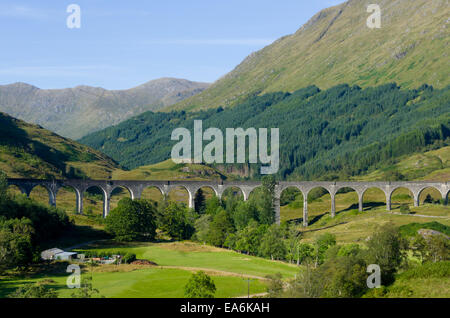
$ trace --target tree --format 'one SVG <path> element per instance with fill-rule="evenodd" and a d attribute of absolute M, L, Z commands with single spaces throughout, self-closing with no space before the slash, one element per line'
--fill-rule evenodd
<path fill-rule="evenodd" d="M 326 251 L 332 246 L 336 245 L 336 237 L 333 235 L 329 233 L 325 233 L 316 238 L 314 245 L 314 251 L 315 267 L 323 263 L 325 256 Z"/>
<path fill-rule="evenodd" d="M 433 262 L 444 261 L 448 260 L 450 257 L 450 239 L 442 234 L 438 234 L 436 235 L 432 235 L 428 238 L 427 243 L 427 250 L 429 251 L 428 255 L 428 259 Z"/>
<path fill-rule="evenodd" d="M 144 200 L 132 200 L 129 198 L 125 198 L 120 200 L 117 207 L 110 212 L 106 219 L 106 229 L 109 233 L 113 234 L 116 240 L 123 241 L 130 241 L 138 239 L 154 239 L 156 232 L 156 223 L 155 221 L 156 209 L 155 205 L 148 201 Z"/>
<path fill-rule="evenodd" d="M 323 289 L 321 278 L 318 269 L 313 268 L 311 263 L 308 260 L 305 264 L 305 267 L 299 274 L 294 282 L 290 292 L 295 296 L 300 297 L 315 298 L 320 297 L 321 293 L 322 293 Z"/>
<path fill-rule="evenodd" d="M 136 259 L 136 254 L 129 252 L 125 253 L 125 254 L 121 260 L 123 263 L 128 264 L 129 264 L 135 261 Z"/>
<path fill-rule="evenodd" d="M 187 239 L 191 237 L 194 231 L 194 227 L 189 217 L 189 210 L 184 205 L 173 202 L 169 202 L 165 209 L 160 221 L 160 229 L 164 231 L 174 239 L 179 240 Z"/>
<path fill-rule="evenodd" d="M 393 281 L 395 273 L 405 257 L 404 252 L 406 246 L 406 242 L 401 236 L 397 228 L 391 223 L 387 223 L 378 229 L 368 241 L 367 244 L 366 258 L 367 264 L 376 264 L 380 266 L 381 270 L 381 278 L 383 285 L 387 285 Z"/>
<path fill-rule="evenodd" d="M 283 238 L 284 240 L 283 232 L 279 225 L 273 223 L 268 229 L 264 235 L 261 241 L 260 250 L 261 255 L 265 257 L 269 257 L 273 260 L 275 259 L 280 260 L 284 259 L 286 255 L 286 249 Z"/>
<path fill-rule="evenodd" d="M 32 242 L 32 236 L 34 233 L 34 229 L 31 220 L 26 218 L 5 220 L 0 217 L 0 271 L 3 271 L 7 269 L 18 267 L 24 267 L 28 265 L 32 262 L 34 249 Z"/>
<path fill-rule="evenodd" d="M 237 233 L 232 233 L 228 235 L 224 243 L 223 247 L 225 247 L 229 249 L 232 249 L 237 250 L 236 245 L 238 238 L 238 237 Z"/>
<path fill-rule="evenodd" d="M 202 189 L 200 187 L 197 192 L 194 198 L 194 202 L 195 210 L 198 214 L 202 214 L 205 213 L 206 207 L 206 202 L 204 194 Z"/>
<path fill-rule="evenodd" d="M 428 203 L 432 204 L 434 202 L 432 196 L 429 194 L 427 194 L 426 199 L 425 197 L 424 203 Z"/>
<path fill-rule="evenodd" d="M 366 282 L 367 276 L 366 270 L 367 266 L 360 249 L 352 245 L 347 246 L 342 248 L 332 244 L 327 250 L 327 257 L 322 265 L 317 267 L 312 264 L 310 260 L 306 261 L 302 270 L 292 285 L 290 292 L 294 297 L 330 297 L 334 298 L 341 297 L 361 297 L 367 290 Z M 331 237 L 324 237 L 323 241 L 332 242 Z"/>
<path fill-rule="evenodd" d="M 206 214 L 215 215 L 218 210 L 219 207 L 222 207 L 222 203 L 220 199 L 218 197 L 214 196 L 212 196 L 212 197 L 206 200 L 205 211 Z"/>
<path fill-rule="evenodd" d="M 427 242 L 422 235 L 416 233 L 416 235 L 412 238 L 408 247 L 412 250 L 413 256 L 417 257 L 420 259 L 420 263 L 423 264 L 425 259 L 427 258 L 428 252 L 427 246 Z"/>
<path fill-rule="evenodd" d="M 257 220 L 258 218 L 258 211 L 256 206 L 253 202 L 249 201 L 241 201 L 237 203 L 237 204 L 232 215 L 233 215 L 233 219 L 235 227 L 239 230 L 244 228 L 248 225 L 251 220 Z"/>
<path fill-rule="evenodd" d="M 283 293 L 283 282 L 281 273 L 270 274 L 265 277 L 269 280 L 267 287 L 268 298 L 274 298 L 281 297 Z"/>
<path fill-rule="evenodd" d="M 311 261 L 314 255 L 314 248 L 312 245 L 305 243 L 300 243 L 298 249 L 298 264 L 303 264 L 306 262 L 307 262 Z"/>
<path fill-rule="evenodd" d="M 231 219 L 229 215 L 225 210 L 221 209 L 221 211 L 216 214 L 213 220 L 210 225 L 210 229 L 208 233 L 208 242 L 213 245 L 223 247 L 228 235 L 234 232 L 234 228 Z"/>
<path fill-rule="evenodd" d="M 0 205 L 3 205 L 8 196 L 8 191 L 7 193 L 8 185 L 7 178 L 6 174 L 2 171 L 0 169 Z"/>
<path fill-rule="evenodd" d="M 198 271 L 198 272 L 192 275 L 188 282 L 185 286 L 184 294 L 186 298 L 213 298 L 216 291 L 216 287 L 213 280 L 207 274 L 202 271 Z"/>
<path fill-rule="evenodd" d="M 283 206 L 287 205 L 292 202 L 294 202 L 301 192 L 297 189 L 292 187 L 290 187 L 282 191 L 282 193 L 280 199 L 280 205 Z"/>
<path fill-rule="evenodd" d="M 92 281 L 92 276 L 90 275 L 88 276 L 83 276 L 81 280 L 80 287 L 81 288 L 76 288 L 74 292 L 71 295 L 72 298 L 88 298 L 101 297 L 98 289 L 93 288 Z"/>
<path fill-rule="evenodd" d="M 347 298 L 354 297 L 361 297 L 367 290 L 366 280 L 367 278 L 366 269 L 367 267 L 365 262 L 360 255 L 348 255 L 344 256 L 338 256 L 327 260 L 323 265 L 319 267 L 318 272 L 321 281 L 320 285 L 323 286 L 321 294 L 322 297 L 330 297 L 334 298 L 341 297 Z"/>
<path fill-rule="evenodd" d="M 300 247 L 301 243 L 300 242 L 301 238 L 298 231 L 295 227 L 294 225 L 288 227 L 287 232 L 286 247 L 287 251 L 286 256 L 287 259 L 291 264 L 295 259 L 298 266 L 300 263 Z"/>
<path fill-rule="evenodd" d="M 239 251 L 243 251 L 253 255 L 257 255 L 258 253 L 260 244 L 263 236 L 267 229 L 267 225 L 259 225 L 257 221 L 253 220 L 248 224 L 248 226 L 238 231 L 236 235 L 236 239 L 234 244 L 234 248 Z"/>
<path fill-rule="evenodd" d="M 207 214 L 200 216 L 195 222 L 194 226 L 195 230 L 195 239 L 200 242 L 204 243 L 208 241 L 208 234 L 210 226 L 212 220 L 212 216 L 208 214 Z"/>
<path fill-rule="evenodd" d="M 356 256 L 360 254 L 361 250 L 360 245 L 356 244 L 347 244 L 339 246 L 337 256 Z"/>
<path fill-rule="evenodd" d="M 274 199 L 275 195 L 275 183 L 276 185 L 275 179 L 273 175 L 267 175 L 262 178 L 262 187 L 263 191 L 261 207 L 262 207 L 259 217 L 259 221 L 261 224 L 265 224 L 272 225 L 275 221 Z"/>

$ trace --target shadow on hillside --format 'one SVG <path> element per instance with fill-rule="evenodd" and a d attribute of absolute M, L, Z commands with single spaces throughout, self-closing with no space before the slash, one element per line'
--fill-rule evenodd
<path fill-rule="evenodd" d="M 372 210 L 370 209 L 376 208 L 381 206 L 385 206 L 387 204 L 380 202 L 368 202 L 363 204 L 363 211 Z M 359 204 L 357 203 L 355 204 L 353 204 L 345 209 L 341 210 L 336 212 L 336 215 L 353 210 L 358 210 L 359 208 Z"/>
<path fill-rule="evenodd" d="M 303 217 L 300 218 L 292 219 L 291 219 L 287 221 L 287 223 L 292 224 L 298 225 L 302 225 L 303 223 Z M 308 225 L 311 225 L 319 221 L 322 217 L 326 215 L 328 213 L 323 213 L 325 214 L 318 215 L 313 218 L 309 220 Z"/>
<path fill-rule="evenodd" d="M 49 163 L 58 169 L 64 174 L 66 174 L 66 161 L 77 161 L 79 158 L 73 149 L 67 149 L 67 153 L 62 152 L 43 143 L 32 139 L 24 129 L 18 127 L 15 119 L 0 112 L 0 145 L 12 147 L 29 154 L 35 155 Z"/>
<path fill-rule="evenodd" d="M 379 202 L 367 202 L 369 203 L 364 203 L 363 210 L 364 211 L 370 210 L 381 206 L 385 206 L 385 203 Z M 348 212 L 354 210 L 358 210 L 359 208 L 359 204 L 357 203 L 339 211 L 336 211 L 336 216 L 345 212 Z M 327 211 L 319 215 L 317 215 L 313 218 L 309 220 L 308 225 L 312 225 L 317 222 L 319 221 L 325 216 L 331 212 Z M 303 219 L 302 217 L 300 218 L 292 219 L 288 221 L 286 221 L 290 224 L 294 224 L 299 225 L 303 224 Z"/>
<path fill-rule="evenodd" d="M 320 220 L 326 215 L 327 215 L 328 211 L 327 213 L 322 213 L 324 214 L 317 215 L 313 218 L 309 220 L 308 225 L 312 225 Z"/>
<path fill-rule="evenodd" d="M 119 248 L 136 248 L 148 246 L 149 243 L 155 244 L 162 243 L 168 243 L 179 242 L 174 239 L 158 239 L 146 241 L 129 241 L 131 242 L 123 241 L 116 241 L 110 237 L 110 239 L 100 240 L 93 242 L 88 242 L 80 248 L 76 248 L 82 250 L 98 249 Z"/>
<path fill-rule="evenodd" d="M 384 206 L 386 206 L 386 204 L 382 202 L 368 202 L 363 204 L 363 210 L 368 210 L 379 207 Z"/>
<path fill-rule="evenodd" d="M 29 272 L 18 273 L 12 276 L 2 278 L 0 282 L 0 298 L 4 298 L 8 297 L 17 290 L 20 286 L 33 285 L 37 283 L 37 282 L 51 289 L 53 289 L 57 292 L 60 290 L 69 288 L 64 284 L 56 283 L 52 278 L 59 277 L 68 277 L 67 268 L 69 263 L 64 261 L 60 262 L 47 262 L 43 261 L 37 264 L 33 264 L 29 269 Z M 24 282 L 24 280 L 33 280 L 33 282 Z"/>

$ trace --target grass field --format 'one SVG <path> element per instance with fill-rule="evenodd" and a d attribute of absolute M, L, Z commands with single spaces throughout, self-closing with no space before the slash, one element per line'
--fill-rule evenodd
<path fill-rule="evenodd" d="M 83 273 L 82 275 L 92 275 L 93 287 L 99 290 L 100 295 L 110 298 L 120 297 L 133 298 L 180 298 L 184 296 L 184 287 L 193 272 L 180 269 L 154 267 L 127 271 L 97 272 L 96 271 Z M 66 281 L 69 274 L 65 273 L 60 274 L 38 275 L 26 278 L 3 279 L 0 283 L 0 297 L 5 297 L 17 288 L 25 283 L 31 283 L 46 280 L 48 287 L 53 288 L 57 291 L 59 297 L 70 298 L 73 291 L 66 286 Z M 216 286 L 216 292 L 215 297 L 221 297 L 225 298 L 245 296 L 247 292 L 247 283 L 244 279 L 240 277 L 221 275 L 208 273 L 212 278 Z M 258 280 L 253 280 L 250 286 L 250 294 L 265 292 L 265 282 Z M 126 268 L 127 265 L 120 265 Z"/>
<path fill-rule="evenodd" d="M 247 292 L 247 282 L 245 278 L 251 278 L 250 293 L 255 294 L 265 292 L 266 288 L 264 277 L 268 274 L 280 272 L 286 278 L 291 278 L 298 273 L 299 267 L 283 263 L 240 254 L 235 252 L 189 242 L 161 243 L 134 243 L 130 245 L 119 245 L 113 242 L 107 241 L 89 245 L 88 249 L 103 250 L 121 250 L 136 253 L 139 259 L 146 259 L 156 262 L 159 266 L 115 265 L 105 265 L 93 267 L 82 275 L 93 275 L 93 286 L 99 290 L 101 295 L 108 297 L 183 297 L 184 287 L 192 273 L 201 270 L 212 276 L 217 288 L 216 297 L 236 297 L 245 296 Z M 60 297 L 70 297 L 71 291 L 64 285 L 68 275 L 61 266 L 47 274 L 39 273 L 25 277 L 3 277 L 0 282 L 0 297 L 4 297 L 25 283 L 46 280 L 49 286 L 56 289 Z"/>
<path fill-rule="evenodd" d="M 138 243 L 131 245 L 126 245 L 122 247 L 113 242 L 111 246 L 107 241 L 102 243 L 89 245 L 89 249 L 102 250 L 125 250 L 136 254 L 138 259 L 147 259 L 156 263 L 161 266 L 177 266 L 181 268 L 200 268 L 212 270 L 223 271 L 242 275 L 262 277 L 268 274 L 280 273 L 285 277 L 293 277 L 298 271 L 298 267 L 296 266 L 242 254 L 236 252 L 190 242 L 156 243 Z"/>

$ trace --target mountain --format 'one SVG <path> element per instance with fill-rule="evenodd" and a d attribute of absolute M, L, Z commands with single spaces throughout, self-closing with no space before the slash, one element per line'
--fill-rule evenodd
<path fill-rule="evenodd" d="M 209 84 L 171 78 L 164 78 L 148 82 L 142 85 L 126 90 L 107 90 L 102 88 L 86 86 L 78 86 L 74 88 L 60 89 L 40 89 L 34 86 L 23 83 L 18 83 L 0 86 L 0 111 L 5 112 L 17 118 L 30 122 L 38 124 L 63 136 L 74 139 L 80 138 L 87 134 L 118 123 L 124 120 L 148 110 L 156 110 L 175 103 L 200 92 L 206 88 Z"/>
<path fill-rule="evenodd" d="M 180 109 L 193 110 L 231 106 L 238 104 L 249 96 L 279 91 L 292 92 L 303 87 L 314 85 L 324 89 L 343 83 L 365 87 L 394 82 L 406 88 L 416 88 L 425 82 L 440 89 L 450 84 L 448 75 L 449 61 L 449 23 L 450 7 L 447 0 L 380 0 L 376 2 L 381 7 L 381 29 L 371 29 L 367 27 L 366 22 L 371 13 L 367 13 L 367 7 L 371 2 L 364 0 L 350 0 L 339 5 L 321 11 L 313 17 L 295 33 L 281 38 L 261 50 L 250 55 L 233 70 L 201 93 L 167 108 L 167 110 Z"/>
<path fill-rule="evenodd" d="M 8 177 L 39 178 L 79 178 L 106 179 L 110 177 L 113 171 L 120 167 L 115 161 L 103 154 L 86 146 L 60 136 L 45 129 L 37 125 L 27 123 L 0 112 L 0 170 L 6 173 Z"/>
<path fill-rule="evenodd" d="M 393 83 L 379 86 L 364 88 L 342 84 L 323 91 L 313 85 L 291 93 L 277 92 L 250 97 L 234 107 L 212 109 L 195 112 L 178 111 L 169 113 L 157 112 L 147 112 L 116 125 L 83 137 L 80 142 L 105 153 L 129 169 L 160 162 L 170 158 L 172 148 L 178 141 L 171 141 L 171 134 L 174 129 L 184 127 L 190 130 L 192 135 L 194 120 L 202 120 L 203 131 L 211 127 L 218 128 L 223 132 L 230 127 L 279 128 L 280 168 L 278 174 L 279 179 L 313 180 L 318 179 L 347 179 L 368 174 L 378 169 L 383 172 L 381 178 L 403 178 L 395 171 L 395 164 L 401 157 L 450 146 L 450 114 L 448 106 L 450 99 L 450 86 L 438 90 L 425 84 L 417 89 L 403 89 Z M 238 164 L 214 166 L 225 173 L 240 173 L 246 168 Z M 259 166 L 254 164 L 247 167 L 245 177 L 258 177 Z M 409 172 L 404 175 L 416 179 L 431 173 L 425 169 L 421 175 L 413 175 Z M 382 167 L 394 167 L 384 171 Z M 205 141 L 203 147 L 209 143 Z"/>

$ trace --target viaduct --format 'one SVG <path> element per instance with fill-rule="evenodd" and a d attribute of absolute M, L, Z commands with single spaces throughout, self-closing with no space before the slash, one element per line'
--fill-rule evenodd
<path fill-rule="evenodd" d="M 108 215 L 110 208 L 110 198 L 114 189 L 121 187 L 128 190 L 132 199 L 139 199 L 144 189 L 150 187 L 155 187 L 164 195 L 169 193 L 173 189 L 179 187 L 186 189 L 189 196 L 189 207 L 194 208 L 194 196 L 200 188 L 209 187 L 215 192 L 216 196 L 220 198 L 226 189 L 232 187 L 239 188 L 243 194 L 244 200 L 248 199 L 251 192 L 256 188 L 261 186 L 261 182 L 244 181 L 240 182 L 205 181 L 144 181 L 112 180 L 51 180 L 29 179 L 8 179 L 8 184 L 17 186 L 28 197 L 35 186 L 44 186 L 48 192 L 50 205 L 56 205 L 56 195 L 61 187 L 71 187 L 75 190 L 77 212 L 83 214 L 83 193 L 90 188 L 96 187 L 103 192 L 103 218 Z M 307 198 L 310 191 L 315 188 L 322 187 L 331 194 L 331 216 L 335 217 L 335 195 L 341 188 L 351 188 L 358 194 L 359 211 L 363 211 L 363 197 L 366 190 L 370 188 L 379 188 L 385 193 L 387 211 L 391 211 L 391 195 L 397 188 L 405 188 L 410 190 L 414 198 L 414 206 L 419 206 L 419 197 L 422 191 L 427 188 L 435 188 L 440 192 L 444 200 L 448 200 L 450 182 L 325 182 L 278 182 L 275 187 L 275 202 L 276 222 L 280 223 L 280 199 L 282 191 L 292 186 L 302 192 L 303 198 Z M 308 202 L 304 199 L 303 214 L 303 225 L 308 226 Z"/>

